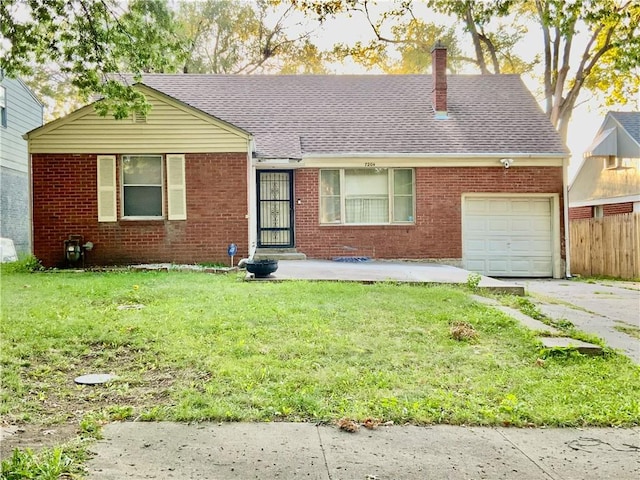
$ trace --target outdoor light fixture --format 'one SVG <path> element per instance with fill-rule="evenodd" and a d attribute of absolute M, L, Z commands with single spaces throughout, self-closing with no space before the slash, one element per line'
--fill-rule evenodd
<path fill-rule="evenodd" d="M 510 168 L 514 161 L 513 159 L 509 158 L 503 158 L 499 160 L 501 161 L 500 162 L 504 167 L 506 169 Z"/>

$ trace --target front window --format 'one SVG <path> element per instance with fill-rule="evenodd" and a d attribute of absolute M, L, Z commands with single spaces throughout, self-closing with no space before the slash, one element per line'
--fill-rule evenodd
<path fill-rule="evenodd" d="M 162 155 L 157 155 L 122 155 L 123 216 L 131 218 L 163 218 L 163 196 Z"/>
<path fill-rule="evenodd" d="M 337 169 L 320 171 L 320 222 L 324 224 L 363 224 L 413 223 L 414 219 L 414 192 L 413 169 L 407 169 L 367 168 L 369 169 Z"/>

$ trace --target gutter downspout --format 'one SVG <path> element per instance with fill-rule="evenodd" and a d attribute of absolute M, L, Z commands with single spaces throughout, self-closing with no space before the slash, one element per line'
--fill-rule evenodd
<path fill-rule="evenodd" d="M 564 224 L 565 246 L 565 278 L 571 278 L 570 251 L 570 241 L 569 218 L 569 199 L 568 176 L 568 169 L 569 157 L 563 157 L 563 204 Z"/>

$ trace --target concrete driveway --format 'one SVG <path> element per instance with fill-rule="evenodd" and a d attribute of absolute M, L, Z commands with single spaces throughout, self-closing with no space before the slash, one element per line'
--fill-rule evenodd
<path fill-rule="evenodd" d="M 390 261 L 341 262 L 325 260 L 280 260 L 277 271 L 269 278 L 255 280 L 264 281 L 295 280 L 328 281 L 348 281 L 368 283 L 389 281 L 407 283 L 431 283 L 466 284 L 473 272 L 452 266 L 426 262 Z M 524 293 L 523 287 L 512 282 L 504 281 L 480 275 L 479 286 L 493 291 L 520 295 Z"/>
<path fill-rule="evenodd" d="M 635 282 L 599 281 L 592 283 L 574 280 L 552 280 L 548 279 L 538 280 L 512 280 L 512 282 L 523 286 L 543 313 L 552 318 L 569 320 L 580 330 L 601 337 L 610 347 L 621 350 L 635 362 L 640 364 L 640 341 L 637 337 L 640 332 L 640 284 Z M 636 337 L 629 333 L 622 331 L 635 332 Z"/>

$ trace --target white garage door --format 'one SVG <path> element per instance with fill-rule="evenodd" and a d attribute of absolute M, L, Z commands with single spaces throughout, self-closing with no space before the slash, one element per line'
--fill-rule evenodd
<path fill-rule="evenodd" d="M 491 276 L 520 277 L 551 277 L 553 272 L 551 199 L 530 197 L 465 197 L 463 208 L 463 261 L 466 269 Z"/>

